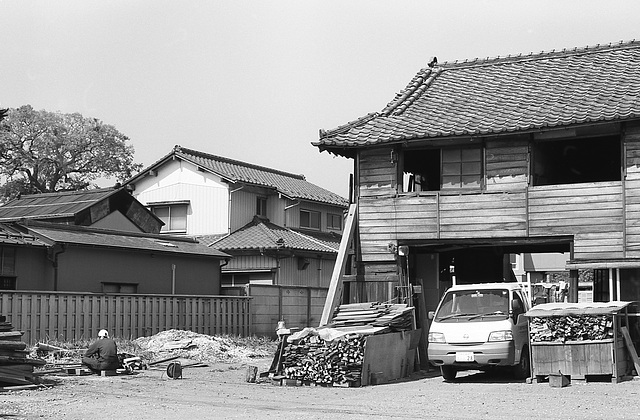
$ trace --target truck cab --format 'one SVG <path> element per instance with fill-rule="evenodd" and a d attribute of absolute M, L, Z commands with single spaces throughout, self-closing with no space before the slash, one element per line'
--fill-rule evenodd
<path fill-rule="evenodd" d="M 454 380 L 458 371 L 465 370 L 480 369 L 493 366 L 507 366 L 512 368 L 516 377 L 522 379 L 527 378 L 530 374 L 530 365 L 528 327 L 527 319 L 524 315 L 529 308 L 524 289 L 517 283 L 484 283 L 478 284 L 457 285 L 448 289 L 443 296 L 435 312 L 428 314 L 432 320 L 428 336 L 428 356 L 431 363 L 441 368 L 443 378 L 447 381 Z"/>

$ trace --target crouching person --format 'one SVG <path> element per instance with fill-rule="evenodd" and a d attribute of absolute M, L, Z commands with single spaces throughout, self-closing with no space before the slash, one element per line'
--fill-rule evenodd
<path fill-rule="evenodd" d="M 103 329 L 98 334 L 98 340 L 91 344 L 85 353 L 82 359 L 82 363 L 95 373 L 100 374 L 100 371 L 107 370 L 116 370 L 120 365 L 117 353 L 117 347 L 115 341 L 109 337 L 109 335 L 107 331 Z"/>

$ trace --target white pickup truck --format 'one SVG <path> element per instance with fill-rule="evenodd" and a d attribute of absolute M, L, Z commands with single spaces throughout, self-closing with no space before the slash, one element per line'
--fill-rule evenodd
<path fill-rule="evenodd" d="M 527 319 L 523 315 L 530 308 L 524 292 L 519 283 L 488 283 L 480 284 L 456 285 L 447 290 L 443 296 L 436 311 L 428 314 L 432 321 L 428 336 L 428 356 L 431 363 L 436 366 L 440 366 L 443 378 L 447 381 L 454 380 L 459 370 L 481 369 L 492 366 L 512 366 L 517 378 L 524 379 L 530 375 L 530 363 Z"/>

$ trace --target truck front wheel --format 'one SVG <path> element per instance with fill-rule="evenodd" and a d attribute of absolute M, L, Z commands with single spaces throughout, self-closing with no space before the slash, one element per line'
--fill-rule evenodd
<path fill-rule="evenodd" d="M 531 374 L 530 358 L 528 349 L 526 346 L 522 351 L 519 364 L 514 367 L 514 376 L 518 379 L 524 379 L 528 378 Z"/>
<path fill-rule="evenodd" d="M 453 381 L 456 377 L 457 371 L 455 367 L 453 366 L 448 365 L 444 365 L 442 366 L 441 367 L 441 372 L 443 377 L 445 381 Z"/>

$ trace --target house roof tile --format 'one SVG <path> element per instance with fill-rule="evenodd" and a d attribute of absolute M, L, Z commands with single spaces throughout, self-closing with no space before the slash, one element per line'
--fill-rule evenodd
<path fill-rule="evenodd" d="M 575 49 L 461 62 L 433 63 L 419 71 L 407 86 L 382 111 L 370 114 L 330 131 L 321 130 L 319 141 L 312 143 L 321 149 L 348 155 L 344 149 L 417 139 L 488 135 L 561 127 L 577 124 L 640 118 L 640 40 Z"/>
<path fill-rule="evenodd" d="M 241 183 L 270 188 L 292 199 L 301 199 L 345 207 L 349 204 L 345 198 L 307 181 L 303 175 L 293 174 L 269 168 L 244 162 L 197 151 L 179 146 L 175 146 L 172 152 L 155 163 L 127 182 L 131 183 L 167 160 L 175 156 L 190 162 L 205 170 L 215 174 L 232 183 Z"/>
<path fill-rule="evenodd" d="M 288 250 L 309 251 L 327 253 L 337 253 L 339 247 L 340 239 L 340 235 L 324 234 L 320 234 L 316 235 L 304 233 L 276 225 L 264 219 L 258 217 L 254 217 L 253 221 L 238 230 L 223 238 L 211 244 L 211 247 L 227 252 L 253 250 L 261 249 L 270 251 L 287 249 Z"/>

